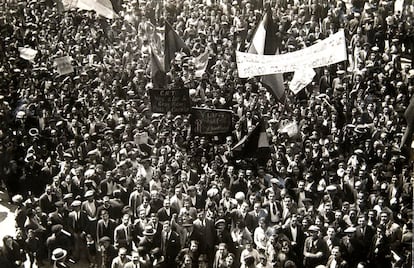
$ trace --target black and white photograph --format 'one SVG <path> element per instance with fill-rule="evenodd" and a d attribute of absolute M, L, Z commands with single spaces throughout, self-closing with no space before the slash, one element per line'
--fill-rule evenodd
<path fill-rule="evenodd" d="M 414 107 L 414 0 L 0 0 L 0 268 L 413 268 Z"/>

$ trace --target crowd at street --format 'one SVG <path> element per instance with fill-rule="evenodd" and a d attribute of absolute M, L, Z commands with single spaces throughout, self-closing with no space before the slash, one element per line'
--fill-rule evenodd
<path fill-rule="evenodd" d="M 405 0 L 402 13 L 394 10 L 394 1 L 374 0 L 365 1 L 291 0 L 285 1 L 227 0 L 149 1 L 115 1 L 120 18 L 106 19 L 93 12 L 75 9 L 63 10 L 52 0 L 29 1 L 0 2 L 0 177 L 10 197 L 9 202 L 16 204 L 16 234 L 4 236 L 0 256 L 0 267 L 21 267 L 27 261 L 31 266 L 78 267 L 87 262 L 90 267 L 114 268 L 129 267 L 210 267 L 214 268 L 289 267 L 315 268 L 412 267 L 412 244 L 413 160 L 410 156 L 411 137 L 401 144 L 407 125 L 404 115 L 414 91 L 414 3 Z M 280 53 L 292 52 L 312 45 L 341 29 L 345 30 L 348 48 L 348 61 L 317 69 L 313 82 L 296 95 L 287 89 L 293 74 L 284 74 L 286 100 L 280 101 L 257 78 L 239 79 L 234 52 L 247 50 L 267 5 L 271 6 Z M 151 77 L 151 50 L 164 45 L 161 36 L 164 20 L 168 21 L 191 50 L 189 55 L 177 53 L 167 74 L 169 88 L 188 88 L 193 106 L 233 110 L 233 132 L 223 136 L 197 136 L 192 133 L 189 114 L 158 114 L 152 112 L 149 92 L 155 87 Z M 231 149 L 260 122 L 265 122 L 270 154 L 263 163 L 254 157 L 243 157 Z M 60 76 L 53 65 L 53 58 L 71 56 L 74 73 Z M 209 50 L 209 63 L 203 77 L 196 77 L 194 58 Z M 38 51 L 33 61 L 21 59 L 18 47 L 29 47 Z M 297 131 L 279 131 L 292 124 Z"/>

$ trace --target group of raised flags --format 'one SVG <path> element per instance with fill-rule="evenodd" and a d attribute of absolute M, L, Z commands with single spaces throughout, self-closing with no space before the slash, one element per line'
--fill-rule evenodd
<path fill-rule="evenodd" d="M 271 8 L 267 8 L 254 34 L 247 52 L 236 51 L 236 60 L 240 78 L 247 78 L 251 70 L 250 77 L 254 76 L 259 77 L 260 81 L 281 103 L 285 102 L 286 96 L 283 73 L 288 72 L 295 72 L 288 88 L 296 95 L 311 82 L 316 74 L 313 68 L 324 66 L 347 60 L 346 46 L 344 32 L 340 31 L 317 44 L 292 53 L 279 55 L 281 42 L 276 35 L 277 27 L 272 18 Z M 166 20 L 164 32 L 164 48 L 160 47 L 161 42 L 152 42 L 150 51 L 151 67 L 151 77 L 155 88 L 162 89 L 167 88 L 167 74 L 171 68 L 171 64 L 177 53 L 184 53 L 191 57 L 190 49 L 169 23 Z M 99 15 L 111 19 L 118 18 L 111 0 L 59 0 L 61 9 L 68 10 L 74 8 L 85 10 L 93 10 Z M 244 139 L 234 146 L 234 151 L 243 151 L 242 155 L 250 156 L 250 152 L 257 152 L 258 148 L 264 148 L 268 147 L 265 122 L 260 122 Z M 68 56 L 62 56 L 53 59 L 54 66 L 59 76 L 75 72 L 71 63 L 72 59 Z M 206 71 L 209 60 L 209 51 L 207 50 L 192 59 L 195 67 L 195 77 L 200 78 Z M 411 102 L 405 114 L 408 125 L 407 130 L 402 140 L 402 145 L 409 139 L 414 131 L 414 101 Z M 28 47 L 19 47 L 20 57 L 34 63 L 38 51 Z M 162 32 L 156 32 L 158 37 L 162 36 Z"/>
<path fill-rule="evenodd" d="M 152 80 L 155 86 L 159 88 L 165 88 L 167 84 L 166 74 L 171 68 L 171 64 L 176 57 L 176 53 L 182 53 L 190 56 L 191 52 L 187 45 L 168 22 L 168 21 L 165 22 L 164 45 L 164 55 L 160 55 L 154 49 L 151 49 L 151 68 L 152 72 L 151 74 Z M 195 77 L 200 78 L 205 71 L 208 65 L 209 57 L 209 52 L 207 49 L 198 56 L 191 58 L 194 64 L 195 70 Z"/>

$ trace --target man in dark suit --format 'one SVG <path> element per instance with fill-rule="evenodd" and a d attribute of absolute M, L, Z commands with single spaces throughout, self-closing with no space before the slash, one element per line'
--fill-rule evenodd
<path fill-rule="evenodd" d="M 325 68 L 323 71 L 324 73 L 321 77 L 319 81 L 319 92 L 322 93 L 326 93 L 326 91 L 328 88 L 332 88 L 332 79 L 330 75 L 329 70 Z"/>
<path fill-rule="evenodd" d="M 67 211 L 66 212 L 64 206 L 64 202 L 62 201 L 56 201 L 55 204 L 56 210 L 48 214 L 48 221 L 52 222 L 51 223 L 50 225 L 53 225 L 60 224 L 64 226 L 66 225 L 66 221 L 65 219 Z"/>
<path fill-rule="evenodd" d="M 163 224 L 163 227 L 161 235 L 161 252 L 164 257 L 165 255 L 165 267 L 174 267 L 176 266 L 175 259 L 180 251 L 181 247 L 180 243 L 180 239 L 177 233 L 171 230 L 170 222 L 166 220 Z"/>
<path fill-rule="evenodd" d="M 215 247 L 215 238 L 216 232 L 215 225 L 212 219 L 206 217 L 205 210 L 203 210 L 203 209 L 199 211 L 197 215 L 197 219 L 193 222 L 195 230 L 196 229 L 197 229 L 203 239 L 201 240 L 199 246 L 201 254 L 202 253 L 207 255 L 209 261 L 213 259 L 214 255 Z"/>
<path fill-rule="evenodd" d="M 241 221 L 245 222 L 247 229 L 252 233 L 254 233 L 255 223 L 255 219 L 253 215 L 249 213 L 249 205 L 245 202 L 243 202 L 243 203 L 240 208 L 241 209 L 234 209 L 231 213 L 232 223 L 233 227 L 237 222 Z"/>
<path fill-rule="evenodd" d="M 101 218 L 97 223 L 97 241 L 99 241 L 102 237 L 106 237 L 105 236 L 110 238 L 110 242 L 113 243 L 114 233 L 115 227 L 116 229 L 116 224 L 115 220 L 111 219 L 107 210 L 103 208 L 100 212 L 100 216 Z"/>
<path fill-rule="evenodd" d="M 189 186 L 187 190 L 188 198 L 190 199 L 191 203 L 191 207 L 195 207 L 197 209 L 203 209 L 205 206 L 205 202 L 201 196 L 197 194 L 196 187 L 192 185 L 190 186 Z"/>
<path fill-rule="evenodd" d="M 106 210 L 108 213 L 110 218 L 112 219 L 116 219 L 119 217 L 117 217 L 119 213 L 120 208 L 114 206 L 111 203 L 109 196 L 104 196 L 103 199 L 103 204 L 97 208 L 97 214 L 100 215 L 102 210 Z"/>
<path fill-rule="evenodd" d="M 54 203 L 58 201 L 58 200 L 57 196 L 52 193 L 52 187 L 49 185 L 47 185 L 44 193 L 40 196 L 39 200 L 39 204 L 43 212 L 47 213 L 48 214 L 54 211 L 55 209 Z"/>
<path fill-rule="evenodd" d="M 113 245 L 112 245 L 110 237 L 104 236 L 98 240 L 99 242 L 99 246 L 100 250 L 98 256 L 98 262 L 102 268 L 110 268 L 112 263 L 112 261 L 117 255 L 117 251 Z"/>
<path fill-rule="evenodd" d="M 336 246 L 340 246 L 340 240 L 336 235 L 336 231 L 334 226 L 332 225 L 328 226 L 326 233 L 328 234 L 323 238 L 326 242 L 328 246 L 330 252 L 332 253 L 332 249 Z"/>
<path fill-rule="evenodd" d="M 75 261 L 79 260 L 81 256 L 81 251 L 86 250 L 86 246 L 83 242 L 82 235 L 85 234 L 84 230 L 86 230 L 87 222 L 87 216 L 80 208 L 82 201 L 76 200 L 72 202 L 71 206 L 74 210 L 69 213 L 67 220 L 68 221 L 67 226 L 68 230 L 73 236 L 74 247 L 73 248 L 72 254 Z"/>
<path fill-rule="evenodd" d="M 148 254 L 149 256 L 151 253 L 151 251 L 157 247 L 158 241 L 155 241 L 154 236 L 156 233 L 156 231 L 151 224 L 146 225 L 143 232 L 144 237 L 145 238 L 141 239 L 138 245 L 138 248 L 141 248 L 141 251 L 140 251 L 144 256 Z"/>
<path fill-rule="evenodd" d="M 173 215 L 176 214 L 178 214 L 178 211 L 170 206 L 170 200 L 167 198 L 166 198 L 163 203 L 163 207 L 159 209 L 157 213 L 159 221 L 164 222 L 162 221 L 169 221 L 171 220 Z"/>
<path fill-rule="evenodd" d="M 110 196 L 113 195 L 113 191 L 119 188 L 119 185 L 113 180 L 114 176 L 115 175 L 111 172 L 113 171 L 108 171 L 107 170 L 105 179 L 100 182 L 99 187 L 101 195 L 102 196 L 106 196 L 106 195 Z"/>
<path fill-rule="evenodd" d="M 267 218 L 267 212 L 266 210 L 262 208 L 261 203 L 260 201 L 256 201 L 253 205 L 253 210 L 248 213 L 249 214 L 253 216 L 253 221 L 251 224 L 250 222 L 248 223 L 252 225 L 251 226 L 250 228 L 253 227 L 253 231 L 257 226 L 258 228 L 258 223 L 260 218 Z M 250 217 L 247 220 L 250 221 Z"/>
<path fill-rule="evenodd" d="M 365 215 L 359 215 L 358 220 L 358 225 L 354 234 L 355 239 L 357 242 L 357 254 L 354 255 L 353 258 L 356 258 L 358 262 L 364 260 L 368 255 L 372 240 L 376 232 L 377 231 L 373 229 L 373 227 L 367 225 L 367 221 L 365 217 Z"/>
<path fill-rule="evenodd" d="M 115 247 L 119 249 L 119 248 L 123 247 L 127 249 L 130 253 L 132 249 L 132 241 L 133 229 L 131 224 L 129 224 L 130 216 L 129 214 L 124 214 L 122 218 L 122 223 L 115 228 L 114 233 L 114 241 Z"/>
<path fill-rule="evenodd" d="M 282 231 L 289 239 L 291 243 L 291 247 L 292 249 L 296 254 L 299 259 L 303 259 L 303 250 L 305 239 L 305 235 L 301 227 L 298 223 L 297 214 L 292 214 L 289 220 L 289 224 L 282 229 Z"/>

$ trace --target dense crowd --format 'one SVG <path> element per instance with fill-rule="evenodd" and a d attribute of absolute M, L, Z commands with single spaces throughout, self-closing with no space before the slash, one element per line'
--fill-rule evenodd
<path fill-rule="evenodd" d="M 86 260 L 90 267 L 209 267 L 218 268 L 241 267 L 412 267 L 412 217 L 413 184 L 410 151 L 411 138 L 400 144 L 408 124 L 403 116 L 413 94 L 414 78 L 414 12 L 413 1 L 405 1 L 403 12 L 394 12 L 394 1 L 354 0 L 350 2 L 318 0 L 262 1 L 195 0 L 189 1 L 115 1 L 120 18 L 106 19 L 93 12 L 74 9 L 63 11 L 54 1 L 1 1 L 0 6 L 0 176 L 12 201 L 16 206 L 16 235 L 3 237 L 0 267 L 21 267 L 24 262 L 40 266 L 52 263 L 54 267 L 80 267 Z M 264 5 L 270 5 L 277 28 L 280 53 L 292 52 L 316 43 L 341 29 L 345 30 L 348 48 L 348 61 L 317 69 L 313 82 L 296 95 L 287 90 L 292 74 L 284 74 L 287 99 L 279 102 L 257 78 L 238 79 L 235 50 L 246 51 L 264 12 Z M 192 134 L 189 115 L 158 114 L 151 111 L 149 93 L 156 83 L 151 78 L 151 49 L 162 47 L 162 31 L 166 19 L 191 49 L 190 54 L 177 53 L 167 74 L 169 87 L 189 88 L 193 106 L 233 110 L 234 131 L 227 136 L 196 136 Z M 265 123 L 271 152 L 263 164 L 254 157 L 242 157 L 232 149 L 259 121 Z M 53 65 L 53 58 L 70 55 L 75 71 L 68 75 L 59 75 Z M 209 63 L 203 77 L 196 77 L 194 58 L 209 50 Z M 19 47 L 29 47 L 38 51 L 33 62 L 20 58 Z M 295 125 L 296 131 L 279 131 L 287 125 Z"/>

